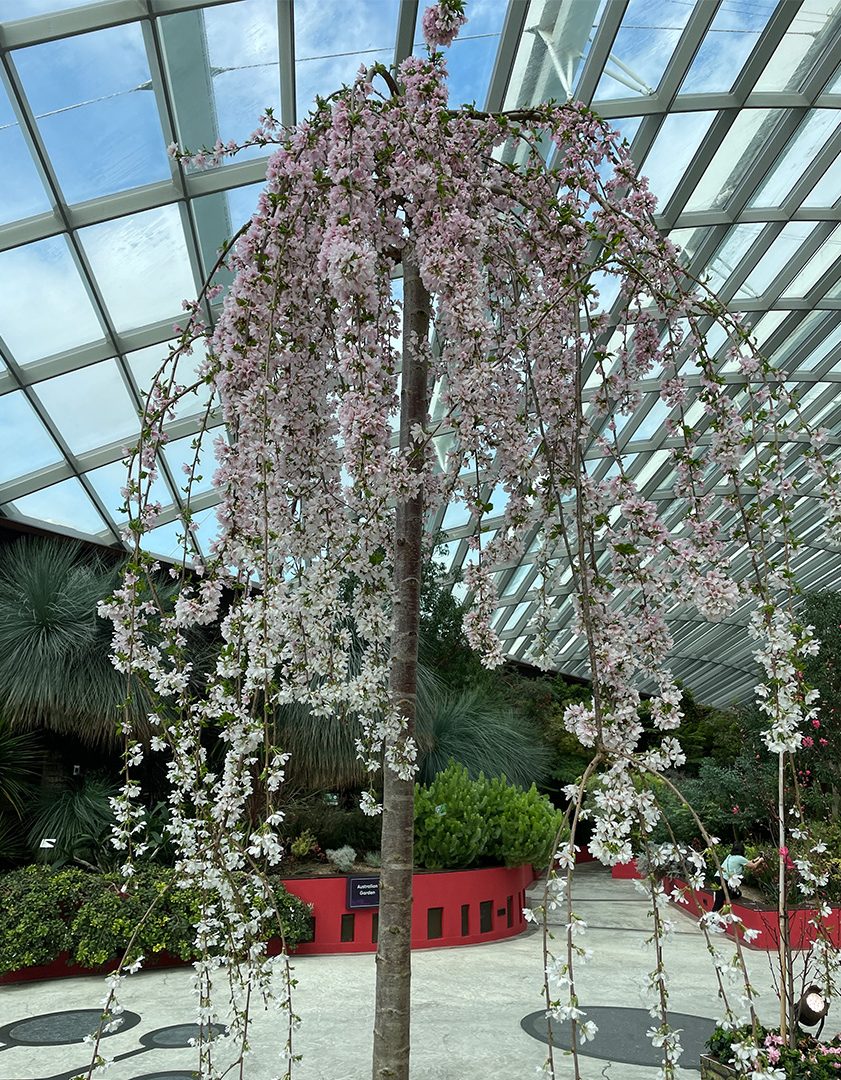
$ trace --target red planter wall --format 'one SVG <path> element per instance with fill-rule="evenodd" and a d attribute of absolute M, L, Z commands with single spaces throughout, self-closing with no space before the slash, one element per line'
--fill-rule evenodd
<path fill-rule="evenodd" d="M 746 946 L 761 950 L 778 950 L 780 936 L 777 910 L 759 910 L 734 902 L 732 906 L 733 913 L 741 919 L 746 929 L 758 931 L 752 942 L 743 942 Z M 808 948 L 817 937 L 816 927 L 809 925 L 815 914 L 811 909 L 796 909 L 789 912 L 789 932 L 792 947 L 798 949 Z M 713 893 L 706 890 L 689 891 L 685 893 L 688 904 L 678 904 L 696 918 L 713 908 Z M 841 947 L 841 909 L 833 908 L 831 914 L 823 923 L 834 946 Z M 667 891 L 674 887 L 686 889 L 686 883 L 679 879 L 668 879 L 665 883 Z M 732 935 L 738 931 L 732 927 L 728 932 Z"/>
<path fill-rule="evenodd" d="M 416 872 L 413 885 L 412 948 L 465 945 L 507 938 L 522 932 L 526 925 L 522 912 L 525 905 L 525 892 L 535 876 L 530 865 L 511 868 L 491 868 L 461 871 Z M 314 919 L 314 941 L 298 945 L 294 952 L 301 955 L 369 952 L 376 950 L 377 909 L 348 909 L 346 905 L 347 877 L 285 879 L 285 888 L 312 906 Z"/>

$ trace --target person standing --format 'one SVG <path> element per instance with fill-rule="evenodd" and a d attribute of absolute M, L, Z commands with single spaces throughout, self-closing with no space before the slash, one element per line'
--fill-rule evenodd
<path fill-rule="evenodd" d="M 732 847 L 731 852 L 723 861 L 721 865 L 721 878 L 727 882 L 727 887 L 730 900 L 737 899 L 743 895 L 740 887 L 743 874 L 746 870 L 754 871 L 760 867 L 765 860 L 761 857 L 749 861 L 744 854 L 744 845 L 740 842 L 735 842 Z M 721 910 L 725 903 L 725 896 L 723 887 L 719 887 L 714 894 L 713 912 Z M 735 880 L 735 884 L 731 884 L 731 879 Z"/>

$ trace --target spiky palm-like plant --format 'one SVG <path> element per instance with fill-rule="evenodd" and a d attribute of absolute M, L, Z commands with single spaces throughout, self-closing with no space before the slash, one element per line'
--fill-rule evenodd
<path fill-rule="evenodd" d="M 118 785 L 107 777 L 92 774 L 80 780 L 66 779 L 61 785 L 44 789 L 37 801 L 27 836 L 30 847 L 38 852 L 42 861 L 58 862 L 78 861 L 105 868 L 115 859 L 115 853 L 107 841 L 114 818 L 110 800 L 118 793 Z M 45 838 L 52 839 L 54 846 L 42 849 L 40 845 Z"/>
<path fill-rule="evenodd" d="M 457 690 L 442 687 L 431 695 L 419 710 L 416 732 L 418 744 L 418 782 L 427 784 L 453 760 L 464 766 L 474 780 L 482 772 L 488 777 L 505 776 L 511 783 L 527 788 L 534 782 L 542 782 L 548 774 L 550 753 L 530 721 L 516 712 L 505 700 L 482 687 Z"/>
<path fill-rule="evenodd" d="M 443 684 L 437 676 L 421 666 L 419 670 L 416 733 L 418 748 L 418 782 L 427 783 L 453 759 L 475 777 L 482 771 L 487 776 L 504 775 L 512 782 L 526 787 L 547 777 L 550 753 L 529 721 L 515 712 L 509 703 L 482 688 L 452 689 Z M 287 770 L 290 784 L 303 790 L 345 790 L 362 787 L 369 778 L 356 752 L 357 725 L 354 719 L 335 716 L 312 718 L 304 708 L 286 707 L 279 712 L 275 742 L 291 755 Z"/>
<path fill-rule="evenodd" d="M 72 734 L 89 745 L 108 745 L 117 739 L 117 723 L 127 690 L 125 677 L 116 672 L 109 659 L 111 624 L 97 616 L 98 603 L 110 595 L 119 581 L 119 570 L 72 541 L 40 537 L 20 539 L 0 548 L 0 707 L 11 726 L 19 730 L 40 728 Z M 145 716 L 142 691 L 134 687 L 134 720 Z"/>

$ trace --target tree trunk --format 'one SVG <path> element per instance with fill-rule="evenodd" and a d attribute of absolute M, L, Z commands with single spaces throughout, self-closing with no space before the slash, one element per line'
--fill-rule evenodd
<path fill-rule="evenodd" d="M 384 764 L 382 839 L 373 1062 L 373 1080 L 408 1080 L 410 1045 L 411 924 L 412 902 L 414 797 L 414 779 L 403 780 Z M 413 735 L 416 706 L 418 646 L 424 505 L 422 493 L 397 505 L 394 565 L 395 594 L 390 686 L 393 698 L 406 721 L 407 735 Z M 413 255 L 404 259 L 403 341 L 400 442 L 402 448 L 411 446 L 413 426 L 426 423 L 428 408 L 428 378 L 427 347 L 429 327 L 430 296 L 421 281 Z M 422 470 L 422 451 L 412 463 L 414 471 Z"/>

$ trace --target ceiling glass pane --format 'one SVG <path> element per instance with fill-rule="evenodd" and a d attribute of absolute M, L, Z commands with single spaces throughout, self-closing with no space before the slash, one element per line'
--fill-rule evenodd
<path fill-rule="evenodd" d="M 174 560 L 182 560 L 184 552 L 183 538 L 185 533 L 184 521 L 178 520 L 161 525 L 152 530 L 144 536 L 142 543 L 144 549 L 164 558 Z"/>
<path fill-rule="evenodd" d="M 837 27 L 841 0 L 808 0 L 798 11 L 791 23 L 789 28 L 770 60 L 765 66 L 755 86 L 755 90 L 763 92 L 774 91 L 795 91 L 800 89 L 810 74 L 814 64 L 830 37 Z"/>
<path fill-rule="evenodd" d="M 681 0 L 630 0 L 612 47 L 609 59 L 595 94 L 595 100 L 605 100 L 651 94 L 658 85 L 692 11 L 692 5 Z"/>
<path fill-rule="evenodd" d="M 779 116 L 778 111 L 762 109 L 746 109 L 740 113 L 726 134 L 706 171 L 684 208 L 688 211 L 719 209 L 724 207 L 736 189 L 739 181 L 765 146 Z"/>
<path fill-rule="evenodd" d="M 244 0 L 236 4 L 225 4 L 204 10 L 204 22 L 212 77 L 213 103 L 219 136 L 226 142 L 232 139 L 241 142 L 253 132 L 260 117 L 268 106 L 280 114 L 280 84 L 278 70 L 277 0 Z M 265 155 L 266 149 L 255 148 L 236 156 L 240 158 Z"/>
<path fill-rule="evenodd" d="M 53 420 L 60 434 L 74 454 L 79 454 L 97 447 L 123 441 L 139 433 L 138 415 L 123 381 L 116 360 L 107 360 L 36 384 L 33 390 Z"/>
<path fill-rule="evenodd" d="M 750 273 L 735 295 L 737 299 L 761 295 L 771 287 L 777 275 L 781 273 L 788 262 L 796 255 L 804 241 L 808 239 L 815 227 L 814 223 L 797 222 L 786 225 Z"/>
<path fill-rule="evenodd" d="M 7 21 L 17 20 L 41 14 L 51 14 L 55 12 L 76 7 L 83 7 L 101 1 L 99 0 L 0 0 L 0 19 Z"/>
<path fill-rule="evenodd" d="M 61 39 L 15 52 L 14 60 L 65 198 L 71 203 L 168 178 L 171 174 L 140 26 L 136 23 Z"/>
<path fill-rule="evenodd" d="M 764 182 L 750 202 L 750 206 L 778 206 L 782 204 L 803 174 L 804 170 L 811 164 L 834 132 L 838 129 L 841 119 L 837 110 L 820 109 L 811 111 L 802 123 Z"/>
<path fill-rule="evenodd" d="M 259 183 L 231 189 L 226 192 L 226 196 L 231 225 L 234 232 L 250 219 L 256 211 L 259 194 L 264 187 L 265 183 Z"/>
<path fill-rule="evenodd" d="M 369 65 L 376 62 L 390 63 L 393 57 L 399 0 L 355 0 L 351 5 L 344 0 L 295 0 L 295 73 L 298 117 L 304 117 L 311 109 L 316 95 L 326 96 L 343 84 L 351 83 L 361 64 Z"/>
<path fill-rule="evenodd" d="M 60 462 L 62 458 L 61 452 L 22 391 L 15 391 L 0 397 L 0 483 L 5 482 Z"/>
<path fill-rule="evenodd" d="M 115 329 L 119 332 L 180 315 L 183 300 L 195 297 L 196 292 L 178 207 L 171 205 L 81 229 L 79 235 Z"/>
<path fill-rule="evenodd" d="M 223 435 L 223 428 L 217 430 L 211 430 L 204 435 L 199 453 L 197 467 L 193 469 L 193 463 L 196 459 L 195 436 L 188 436 L 168 443 L 163 451 L 163 455 L 172 474 L 174 482 L 181 494 L 189 481 L 188 470 L 197 477 L 191 488 L 191 496 L 211 490 L 213 475 L 216 469 L 216 464 L 213 443 L 216 437 Z"/>
<path fill-rule="evenodd" d="M 834 329 L 826 333 L 826 335 L 810 349 L 808 355 L 802 359 L 798 365 L 798 370 L 811 370 L 819 366 L 841 343 L 841 324 L 836 324 Z"/>
<path fill-rule="evenodd" d="M 680 89 L 679 93 L 727 92 L 732 88 L 776 6 L 775 0 L 754 0 L 749 4 L 722 4 L 707 32 Z"/>
<path fill-rule="evenodd" d="M 65 238 L 58 236 L 0 253 L 0 334 L 15 360 L 23 364 L 93 341 L 102 339 L 103 333 Z"/>
<path fill-rule="evenodd" d="M 744 223 L 731 228 L 724 241 L 711 259 L 707 269 L 707 283 L 714 292 L 719 290 L 752 245 L 758 238 L 766 226 L 761 223 Z"/>
<path fill-rule="evenodd" d="M 818 281 L 832 266 L 837 264 L 841 255 L 841 226 L 838 226 L 833 232 L 822 244 L 818 250 L 789 285 L 784 289 L 784 297 L 803 298 L 816 285 Z"/>
<path fill-rule="evenodd" d="M 589 52 L 593 35 L 608 0 L 579 0 L 575 3 L 559 5 L 556 0 L 531 0 L 528 12 L 529 33 L 520 36 L 504 100 L 504 108 L 527 107 L 535 102 L 552 99 L 562 101 L 575 96 L 575 86 L 585 58 Z"/>
<path fill-rule="evenodd" d="M 644 162 L 641 170 L 648 179 L 652 190 L 657 197 L 661 210 L 671 197 L 679 181 L 707 133 L 715 116 L 715 112 L 673 114 L 666 117 Z"/>
<path fill-rule="evenodd" d="M 802 204 L 803 208 L 822 207 L 832 207 L 841 196 L 841 155 L 839 155 L 804 199 Z"/>
<path fill-rule="evenodd" d="M 154 379 L 169 354 L 172 342 L 166 342 L 130 353 L 126 357 L 131 372 L 141 396 L 146 399 Z M 203 343 L 195 345 L 191 355 L 179 358 L 176 374 L 176 383 L 185 387 L 190 386 L 198 379 L 197 370 L 206 358 L 206 349 Z M 177 404 L 174 410 L 176 419 L 203 412 L 210 398 L 210 388 L 204 383 L 196 393 L 185 395 Z"/>
<path fill-rule="evenodd" d="M 449 84 L 449 101 L 453 107 L 466 103 L 475 103 L 480 107 L 484 106 L 494 61 L 507 8 L 505 3 L 473 3 L 466 6 L 468 22 L 459 36 L 447 51 L 447 64 L 450 75 Z M 427 4 L 419 4 L 415 32 L 415 54 L 425 51 L 421 22 Z"/>
<path fill-rule="evenodd" d="M 14 501 L 10 505 L 19 514 L 39 522 L 44 522 L 90 535 L 96 535 L 106 529 L 106 524 L 78 479 L 71 478 Z"/>
<path fill-rule="evenodd" d="M 5 90 L 0 84 L 0 190 L 2 194 L 0 201 L 0 225 L 48 211 L 51 206 Z"/>
<path fill-rule="evenodd" d="M 116 523 L 122 525 L 127 519 L 125 513 L 120 509 L 126 499 L 122 492 L 127 483 L 127 467 L 121 459 L 87 472 L 85 476 Z M 173 498 L 163 477 L 159 474 L 150 489 L 150 501 L 159 502 L 165 507 L 172 504 Z"/>

